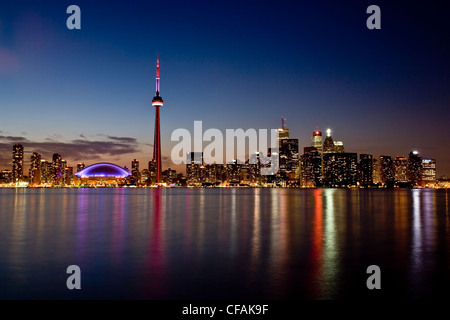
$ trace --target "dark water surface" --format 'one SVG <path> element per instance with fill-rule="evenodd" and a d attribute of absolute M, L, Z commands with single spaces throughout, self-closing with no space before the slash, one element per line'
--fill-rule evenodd
<path fill-rule="evenodd" d="M 450 283 L 450 223 L 448 190 L 428 190 L 258 189 L 241 189 L 0 189 L 0 299 L 284 299 L 435 298 L 450 297 L 447 290 Z M 81 290 L 67 290 L 67 266 L 75 264 L 81 268 Z M 381 290 L 367 290 L 368 265 L 378 265 L 381 269 Z"/>

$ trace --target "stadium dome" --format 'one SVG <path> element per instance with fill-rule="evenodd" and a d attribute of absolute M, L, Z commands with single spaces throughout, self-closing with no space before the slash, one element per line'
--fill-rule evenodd
<path fill-rule="evenodd" d="M 123 168 L 111 163 L 96 163 L 85 168 L 79 172 L 78 171 L 75 175 L 80 178 L 95 178 L 100 177 L 121 178 L 125 178 L 131 175 L 129 171 Z"/>

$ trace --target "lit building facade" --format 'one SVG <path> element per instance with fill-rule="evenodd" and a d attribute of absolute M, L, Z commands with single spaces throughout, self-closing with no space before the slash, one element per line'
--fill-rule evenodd
<path fill-rule="evenodd" d="M 23 180 L 23 175 L 24 153 L 24 147 L 20 144 L 16 144 L 13 146 L 12 167 L 12 177 L 13 183 L 17 184 Z"/>
<path fill-rule="evenodd" d="M 31 160 L 29 174 L 29 185 L 32 186 L 39 186 L 41 183 L 41 156 L 38 152 L 33 152 L 31 156 Z"/>
<path fill-rule="evenodd" d="M 382 155 L 379 157 L 380 173 L 380 179 L 382 184 L 386 186 L 393 187 L 395 180 L 395 171 L 394 162 L 391 156 L 387 155 Z"/>
<path fill-rule="evenodd" d="M 323 181 L 324 185 L 331 187 L 349 187 L 357 185 L 357 153 L 329 153 L 324 155 L 323 160 L 323 170 L 324 174 Z"/>
<path fill-rule="evenodd" d="M 408 181 L 407 173 L 408 161 L 405 157 L 401 156 L 398 156 L 394 158 L 395 176 L 395 181 Z"/>
<path fill-rule="evenodd" d="M 322 184 L 322 158 L 320 154 L 315 147 L 305 147 L 303 155 L 300 158 L 300 186 L 305 187 L 320 187 Z"/>
<path fill-rule="evenodd" d="M 421 182 L 422 178 L 422 158 L 419 156 L 417 151 L 413 151 L 409 154 L 407 171 L 408 179 L 414 186 L 416 186 Z"/>
<path fill-rule="evenodd" d="M 324 141 L 323 146 L 323 152 L 324 154 L 329 153 L 336 153 L 335 145 L 334 144 L 331 134 L 331 129 L 327 129 L 327 135 Z"/>
<path fill-rule="evenodd" d="M 318 130 L 317 130 L 313 132 L 313 133 L 311 141 L 311 145 L 316 148 L 317 152 L 319 152 L 321 155 L 323 150 L 322 147 L 323 147 L 322 142 L 322 132 Z"/>
<path fill-rule="evenodd" d="M 363 186 L 367 187 L 373 184 L 373 156 L 369 154 L 360 154 L 360 158 L 358 176 L 358 181 L 361 186 Z"/>
<path fill-rule="evenodd" d="M 436 160 L 434 159 L 424 159 L 426 158 L 422 159 L 422 175 L 421 173 L 422 181 L 422 185 L 424 186 L 428 186 L 435 185 L 436 183 Z"/>

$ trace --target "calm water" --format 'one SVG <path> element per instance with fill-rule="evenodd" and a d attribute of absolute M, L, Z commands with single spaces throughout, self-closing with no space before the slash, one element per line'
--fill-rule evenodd
<path fill-rule="evenodd" d="M 447 289 L 450 283 L 450 230 L 449 197 L 447 190 L 362 190 L 318 189 L 312 190 L 282 189 L 1 189 L 0 194 L 0 299 L 7 299 L 250 299 L 288 299 L 405 298 L 450 297 Z M 81 290 L 67 290 L 66 285 L 66 268 L 74 263 L 81 268 Z M 381 290 L 366 289 L 367 267 L 373 263 L 381 268 Z"/>

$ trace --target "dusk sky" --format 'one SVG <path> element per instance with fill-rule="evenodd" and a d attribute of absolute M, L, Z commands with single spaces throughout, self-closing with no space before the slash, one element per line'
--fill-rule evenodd
<path fill-rule="evenodd" d="M 161 95 L 164 99 L 161 115 L 163 168 L 177 168 L 170 160 L 172 130 L 185 128 L 192 132 L 194 120 L 202 120 L 204 128 L 232 129 L 241 128 L 279 128 L 281 115 L 285 117 L 292 138 L 298 138 L 300 151 L 311 144 L 312 131 L 332 128 L 333 139 L 343 141 L 347 152 L 367 153 L 375 155 L 407 156 L 410 151 L 417 150 L 422 157 L 437 159 L 437 176 L 450 175 L 449 121 L 450 91 L 450 27 L 447 10 L 434 2 L 393 4 L 389 1 L 135 1 L 18 1 L 0 2 L 0 169 L 11 169 L 12 146 L 16 143 L 24 144 L 26 169 L 34 150 L 50 161 L 53 153 L 59 153 L 73 166 L 82 161 L 88 165 L 100 161 L 112 162 L 130 168 L 132 159 L 141 160 L 141 169 L 145 168 L 153 153 L 154 108 L 150 105 L 155 92 L 155 69 L 157 52 L 160 58 Z M 381 30 L 368 30 L 366 8 L 373 3 L 381 7 Z M 68 30 L 66 8 L 73 3 L 81 8 L 81 30 Z"/>

